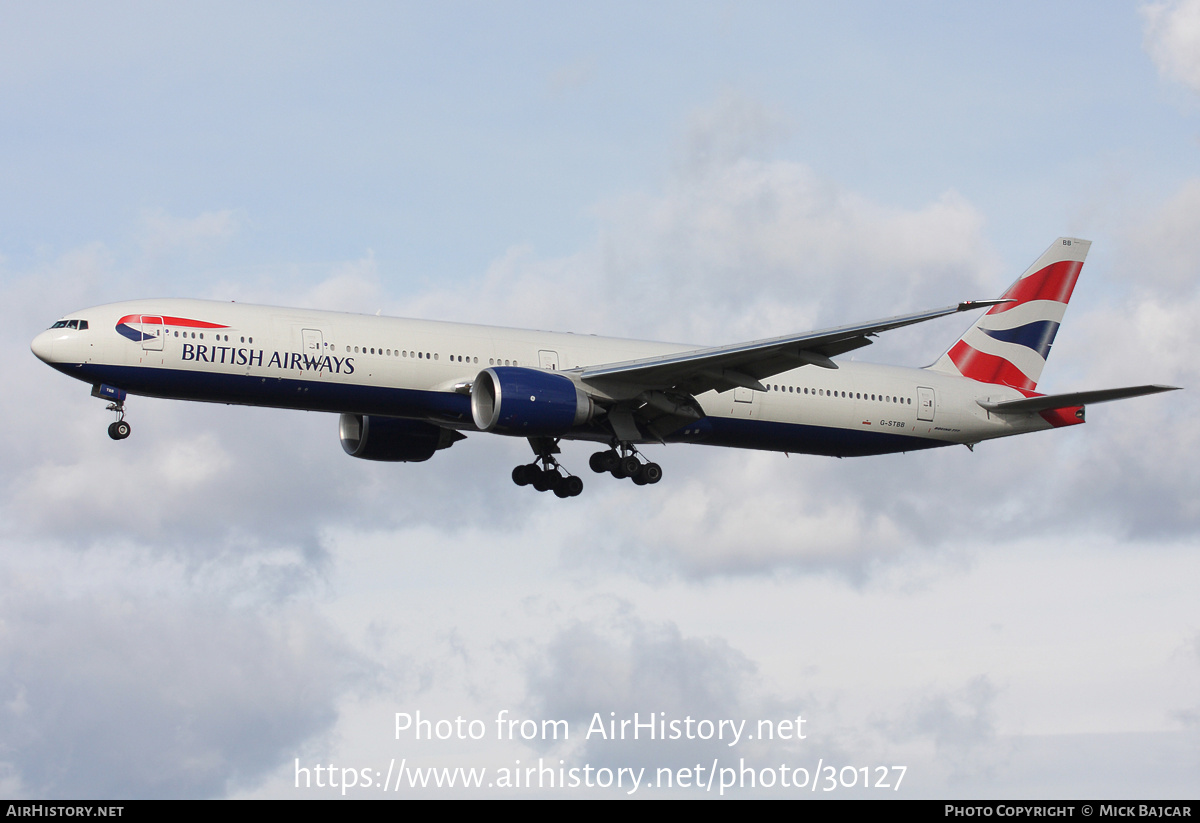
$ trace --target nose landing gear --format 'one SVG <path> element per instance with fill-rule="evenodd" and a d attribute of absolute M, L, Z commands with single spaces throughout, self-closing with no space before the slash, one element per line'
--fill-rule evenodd
<path fill-rule="evenodd" d="M 113 401 L 105 409 L 116 413 L 116 421 L 108 426 L 108 435 L 114 440 L 122 440 L 127 438 L 131 432 L 130 424 L 124 420 L 125 411 L 124 402 L 127 395 L 125 391 L 106 384 L 95 384 L 92 388 L 92 396 Z"/>

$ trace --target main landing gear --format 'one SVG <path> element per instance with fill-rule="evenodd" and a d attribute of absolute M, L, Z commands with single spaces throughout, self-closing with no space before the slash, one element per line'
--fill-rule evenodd
<path fill-rule="evenodd" d="M 580 478 L 570 474 L 560 465 L 554 456 L 560 452 L 557 438 L 533 437 L 528 439 L 536 455 L 534 463 L 518 466 L 512 470 L 512 480 L 519 486 L 531 485 L 540 492 L 552 491 L 560 498 L 575 497 L 582 492 L 583 482 Z M 590 468 L 597 473 L 609 473 L 618 478 L 629 478 L 639 486 L 655 484 L 661 480 L 663 472 L 657 463 L 644 461 L 633 445 L 627 442 L 613 440 L 614 446 L 608 450 L 594 453 L 589 460 Z"/>
<path fill-rule="evenodd" d="M 553 491 L 558 498 L 577 497 L 583 491 L 583 482 L 579 477 L 569 474 L 558 462 L 554 455 L 559 453 L 556 438 L 528 438 L 537 456 L 533 463 L 516 466 L 512 472 L 512 480 L 519 486 L 531 485 L 539 492 Z"/>
<path fill-rule="evenodd" d="M 609 473 L 618 479 L 630 477 L 636 485 L 648 485 L 657 483 L 661 480 L 663 472 L 659 464 L 652 462 L 643 462 L 635 447 L 628 443 L 623 442 L 608 450 L 594 453 L 589 460 L 590 468 L 597 473 Z"/>

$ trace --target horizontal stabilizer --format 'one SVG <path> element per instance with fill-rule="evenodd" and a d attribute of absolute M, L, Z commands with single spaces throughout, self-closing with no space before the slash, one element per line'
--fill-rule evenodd
<path fill-rule="evenodd" d="M 1181 387 L 1159 385 L 1148 385 L 1131 387 L 1040 396 L 995 403 L 980 402 L 981 406 L 989 411 L 1004 413 L 1028 413 L 1067 408 L 1176 390 Z"/>

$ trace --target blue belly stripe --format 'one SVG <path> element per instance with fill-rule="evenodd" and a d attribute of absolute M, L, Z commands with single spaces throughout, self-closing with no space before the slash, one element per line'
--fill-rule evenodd
<path fill-rule="evenodd" d="M 469 396 L 463 394 L 301 379 L 213 373 L 149 367 L 54 364 L 60 372 L 89 383 L 107 383 L 133 394 L 163 398 L 304 410 L 406 417 L 450 424 L 457 428 L 474 430 Z M 692 443 L 725 447 L 844 457 L 888 454 L 952 445 L 946 441 L 893 433 L 738 418 L 706 417 L 666 437 L 668 443 Z M 563 438 L 606 442 L 612 435 L 593 424 Z"/>

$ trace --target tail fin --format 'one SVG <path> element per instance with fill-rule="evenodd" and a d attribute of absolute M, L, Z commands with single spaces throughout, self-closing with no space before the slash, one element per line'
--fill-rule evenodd
<path fill-rule="evenodd" d="M 1089 248 L 1092 241 L 1060 237 L 1002 296 L 1011 301 L 997 305 L 979 319 L 930 369 L 945 373 L 959 375 L 983 382 L 1011 386 L 1028 392 L 1035 389 Z"/>

